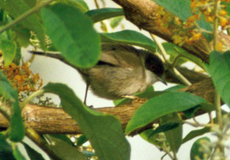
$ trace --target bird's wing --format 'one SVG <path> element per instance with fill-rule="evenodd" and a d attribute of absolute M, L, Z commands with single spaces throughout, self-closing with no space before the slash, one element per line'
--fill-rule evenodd
<path fill-rule="evenodd" d="M 132 47 L 128 46 L 121 45 L 103 44 L 102 47 L 102 51 L 99 63 L 98 64 L 98 65 L 102 64 L 106 64 L 118 67 L 131 67 L 140 66 L 141 62 L 141 60 L 138 53 L 138 50 Z"/>

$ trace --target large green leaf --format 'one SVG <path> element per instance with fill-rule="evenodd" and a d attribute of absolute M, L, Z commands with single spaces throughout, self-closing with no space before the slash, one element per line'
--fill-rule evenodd
<path fill-rule="evenodd" d="M 4 56 L 4 65 L 6 66 L 10 65 L 15 57 L 16 53 L 16 46 L 15 42 L 14 42 L 10 40 L 1 40 L 0 38 L 0 51 L 2 51 Z"/>
<path fill-rule="evenodd" d="M 228 51 L 222 54 L 221 53 L 217 51 L 213 51 L 210 55 L 210 65 L 207 65 L 207 69 L 214 83 L 214 85 L 216 89 L 225 103 L 230 107 L 230 68 L 230 51 Z"/>
<path fill-rule="evenodd" d="M 203 98 L 195 96 L 189 93 L 181 92 L 172 92 L 168 93 L 162 94 L 151 99 L 138 108 L 129 122 L 126 128 L 126 133 L 128 134 L 135 130 L 136 129 L 140 128 L 146 125 L 160 117 L 170 113 L 175 112 L 187 110 L 200 104 L 206 102 Z"/>
<path fill-rule="evenodd" d="M 45 32 L 40 20 L 38 16 L 39 15 L 33 14 L 22 21 L 21 24 L 23 24 L 24 27 L 28 28 L 36 33 L 37 36 L 40 42 L 43 49 L 45 49 L 46 44 L 45 39 Z M 16 18 L 24 13 L 30 9 L 30 7 L 27 3 L 22 0 L 10 0 L 4 1 L 4 0 L 0 2 L 0 8 L 2 8 L 9 13 L 9 14 L 15 18 Z"/>
<path fill-rule="evenodd" d="M 124 15 L 123 9 L 119 8 L 101 8 L 103 9 L 99 9 L 91 10 L 87 12 L 86 11 L 86 15 L 90 16 L 94 22 L 95 23 L 99 21 L 105 20 L 106 19 L 115 17 Z"/>
<path fill-rule="evenodd" d="M 209 159 L 210 156 L 212 152 L 212 149 L 210 144 L 211 142 L 209 138 L 208 137 L 205 137 L 201 138 L 195 141 L 191 149 L 190 154 L 190 159 L 193 160 L 201 159 L 201 160 L 205 159 Z"/>
<path fill-rule="evenodd" d="M 157 3 L 159 5 L 160 5 L 173 14 L 178 17 L 182 20 L 185 21 L 191 16 L 192 16 L 191 8 L 190 7 L 190 3 L 192 3 L 188 0 L 151 0 Z"/>
<path fill-rule="evenodd" d="M 62 4 L 55 4 L 53 6 L 41 9 L 41 16 L 45 26 L 47 33 L 52 41 L 54 45 L 61 53 L 65 58 L 69 62 L 77 67 L 84 68 L 91 67 L 97 63 L 99 59 L 100 55 L 100 38 L 96 31 L 94 30 L 92 20 L 91 22 L 90 18 L 77 9 L 73 7 Z"/>
<path fill-rule="evenodd" d="M 112 43 L 125 44 L 134 45 L 142 47 L 147 49 L 153 52 L 155 52 L 156 48 L 156 44 L 149 38 L 138 32 L 131 30 L 123 30 L 125 31 L 121 31 L 112 33 L 101 33 L 101 38 L 102 42 Z"/>
<path fill-rule="evenodd" d="M 43 89 L 47 92 L 50 92 L 59 95 L 63 109 L 74 119 L 75 119 L 82 130 L 91 143 L 95 151 L 97 156 L 102 160 L 129 160 L 130 152 L 130 147 L 125 137 L 120 123 L 114 116 L 110 115 L 105 115 L 89 108 L 84 105 L 75 95 L 73 91 L 66 86 L 62 84 L 56 84 L 50 83 Z"/>
<path fill-rule="evenodd" d="M 23 138 L 25 134 L 25 131 L 21 114 L 20 106 L 19 105 L 18 94 L 16 90 L 12 87 L 10 83 L 2 72 L 0 70 L 0 95 L 6 99 L 9 103 L 12 109 L 11 112 L 10 123 L 10 127 L 8 128 L 9 132 L 9 138 L 13 141 L 21 141 Z M 1 105 L 0 107 L 1 109 Z"/>

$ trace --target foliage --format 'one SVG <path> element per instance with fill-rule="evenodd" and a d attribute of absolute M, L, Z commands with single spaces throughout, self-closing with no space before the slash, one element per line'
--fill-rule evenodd
<path fill-rule="evenodd" d="M 182 144 L 205 133 L 212 132 L 217 138 L 217 142 L 212 143 L 208 137 L 199 138 L 193 145 L 190 154 L 190 159 L 211 159 L 218 156 L 217 152 L 221 153 L 223 159 L 225 146 L 224 141 L 229 138 L 229 114 L 221 112 L 219 101 L 221 97 L 226 106 L 230 106 L 229 94 L 230 90 L 230 52 L 223 49 L 221 41 L 217 41 L 218 27 L 223 31 L 229 31 L 230 19 L 230 6 L 228 0 L 201 0 L 179 0 L 175 1 L 167 0 L 153 0 L 157 5 L 153 14 L 156 21 L 156 25 L 161 31 L 172 35 L 172 42 L 165 42 L 161 45 L 139 31 L 119 29 L 125 27 L 122 23 L 124 21 L 125 9 L 104 7 L 102 9 L 96 0 L 97 9 L 89 9 L 85 0 L 48 0 L 44 1 L 34 0 L 5 0 L 0 2 L 0 112 L 9 122 L 9 127 L 0 133 L 0 159 L 25 160 L 24 156 L 19 149 L 19 144 L 23 145 L 30 159 L 45 159 L 33 148 L 21 140 L 28 134 L 52 159 L 72 159 L 76 158 L 82 160 L 90 158 L 104 160 L 130 160 L 130 146 L 125 136 L 139 134 L 142 138 L 158 148 L 171 158 L 176 160 L 178 150 L 183 148 Z M 21 53 L 22 47 L 32 46 L 34 50 L 38 49 L 59 51 L 65 62 L 71 66 L 83 69 L 91 67 L 98 63 L 101 53 L 101 43 L 110 43 L 137 46 L 153 52 L 157 51 L 161 53 L 166 70 L 179 80 L 176 86 L 160 92 L 154 91 L 153 87 L 149 87 L 145 92 L 135 94 L 142 98 L 148 98 L 147 102 L 138 108 L 128 123 L 124 133 L 120 121 L 114 116 L 100 113 L 85 106 L 68 86 L 58 83 L 50 83 L 42 88 L 43 82 L 39 75 L 32 73 L 29 67 L 32 61 L 24 62 Z M 63 110 L 74 119 L 82 130 L 83 135 L 77 135 L 76 144 L 66 135 L 39 135 L 28 126 L 24 126 L 21 114 L 25 104 L 35 97 L 45 92 L 52 93 L 59 96 Z M 199 111 L 208 112 L 212 111 L 214 106 L 201 97 L 178 90 L 191 83 L 177 71 L 176 67 L 180 67 L 187 62 L 191 62 L 200 67 L 201 72 L 205 72 L 211 76 L 215 87 L 216 109 L 217 117 L 214 123 L 211 116 L 209 124 L 200 124 L 196 121 L 192 122 L 185 121 L 185 117 L 195 117 Z M 205 40 L 213 47 L 214 51 L 209 51 L 210 59 L 209 63 L 205 63 L 197 56 L 182 48 L 184 44 L 193 44 Z M 184 139 L 182 136 L 184 123 L 203 128 L 191 131 Z M 129 102 L 123 99 L 114 102 L 117 106 Z M 51 106 L 49 100 L 45 100 L 46 104 L 39 100 L 40 105 Z M 90 141 L 90 146 L 83 150 L 83 143 Z M 96 30 L 93 25 L 99 21 L 101 28 Z M 157 122 L 157 127 L 143 128 Z M 110 21 L 110 28 L 103 21 Z M 119 31 L 106 32 L 115 29 Z M 172 32 L 171 26 L 175 27 Z"/>

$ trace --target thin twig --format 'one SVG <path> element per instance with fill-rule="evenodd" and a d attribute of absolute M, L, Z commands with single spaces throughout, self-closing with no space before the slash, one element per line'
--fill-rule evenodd
<path fill-rule="evenodd" d="M 54 0 L 50 0 L 46 1 L 47 2 L 37 4 L 36 6 L 27 11 L 23 14 L 18 17 L 14 20 L 9 23 L 0 29 L 0 33 L 1 33 L 9 29 L 26 18 L 38 11 L 39 9 L 47 5 L 53 1 Z"/>
<path fill-rule="evenodd" d="M 21 110 L 23 110 L 23 109 L 27 103 L 28 103 L 34 98 L 38 96 L 43 94 L 44 92 L 44 90 L 39 90 L 31 94 L 28 98 L 23 101 L 20 105 Z"/>
<path fill-rule="evenodd" d="M 49 155 L 49 157 L 50 157 L 55 160 L 60 160 L 62 159 L 51 150 L 49 145 L 42 139 L 38 133 L 31 128 L 27 126 L 26 129 L 26 133 L 27 137 L 40 147 L 43 151 Z"/>
<path fill-rule="evenodd" d="M 150 34 L 150 35 L 157 45 L 161 52 L 163 58 L 167 66 L 171 66 L 170 62 L 166 59 L 167 55 L 166 51 L 165 50 L 161 43 L 158 41 L 156 36 L 152 34 Z M 191 83 L 174 67 L 170 67 L 169 69 L 174 76 L 178 78 L 178 80 L 182 82 L 184 84 L 188 86 L 192 84 Z"/>

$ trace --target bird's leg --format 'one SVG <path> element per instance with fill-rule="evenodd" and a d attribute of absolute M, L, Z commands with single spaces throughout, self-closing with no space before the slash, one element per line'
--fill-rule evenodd
<path fill-rule="evenodd" d="M 86 104 L 88 91 L 89 88 L 89 84 L 86 84 L 86 87 L 84 100 L 84 104 L 87 106 Z"/>

